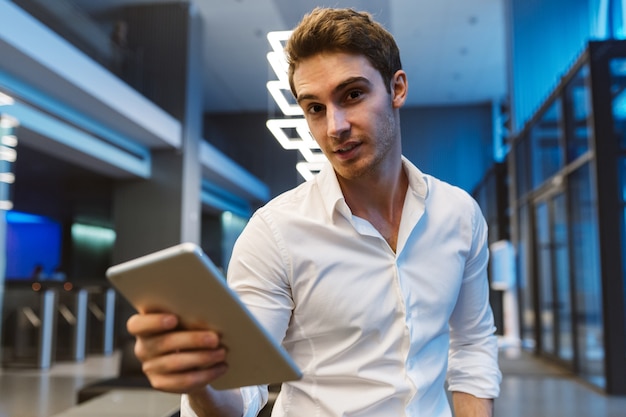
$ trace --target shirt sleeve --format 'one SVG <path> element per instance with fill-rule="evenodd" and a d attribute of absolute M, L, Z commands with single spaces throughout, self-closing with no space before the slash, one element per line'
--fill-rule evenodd
<path fill-rule="evenodd" d="M 257 212 L 250 220 L 248 224 L 235 243 L 227 273 L 229 286 L 237 293 L 241 300 L 272 337 L 280 343 L 284 338 L 293 308 L 293 303 L 287 274 L 288 256 L 276 230 L 271 225 L 271 218 L 262 215 Z M 268 387 L 264 385 L 240 388 L 244 409 L 243 417 L 255 417 L 268 401 Z M 189 405 L 187 395 L 181 397 L 181 417 L 197 417 Z"/>
<path fill-rule="evenodd" d="M 476 202 L 472 200 L 473 205 L 472 228 L 472 242 L 470 252 L 466 261 L 462 285 L 457 302 L 450 319 L 450 346 L 447 378 L 450 391 L 466 392 L 480 398 L 495 398 L 499 395 L 501 375 L 498 365 L 498 348 L 493 315 L 489 302 L 489 289 L 487 271 L 489 255 L 488 250 L 487 225 Z"/>
<path fill-rule="evenodd" d="M 265 404 L 267 403 L 268 393 L 266 386 L 254 386 L 252 387 L 244 387 L 240 389 L 242 395 L 244 408 L 242 417 L 255 417 Z M 181 397 L 180 414 L 181 417 L 198 417 L 189 404 L 189 400 L 187 395 L 183 394 Z"/>
<path fill-rule="evenodd" d="M 234 246 L 227 273 L 229 285 L 237 294 L 250 311 L 276 342 L 280 343 L 284 340 L 294 307 L 291 289 L 291 258 L 278 229 L 272 221 L 272 216 L 265 212 L 257 212 L 252 218 Z"/>

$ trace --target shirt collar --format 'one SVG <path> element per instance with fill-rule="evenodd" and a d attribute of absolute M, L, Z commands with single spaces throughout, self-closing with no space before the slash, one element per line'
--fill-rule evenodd
<path fill-rule="evenodd" d="M 348 218 L 350 218 L 352 214 L 346 203 L 332 165 L 327 161 L 315 178 L 325 209 L 331 218 L 336 210 Z M 418 199 L 423 200 L 427 199 L 428 189 L 428 184 L 426 180 L 426 176 L 413 164 L 409 161 L 406 157 L 402 156 L 402 164 L 409 181 L 409 189 L 407 193 L 407 197 L 411 194 Z"/>

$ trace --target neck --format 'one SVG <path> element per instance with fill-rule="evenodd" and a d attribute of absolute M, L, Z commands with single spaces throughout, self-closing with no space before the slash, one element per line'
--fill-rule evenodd
<path fill-rule="evenodd" d="M 408 179 L 400 162 L 396 169 L 387 175 L 376 176 L 376 178 L 354 180 L 338 179 L 345 199 L 353 214 L 369 221 L 387 241 L 395 252 L 402 210 L 408 185 Z"/>

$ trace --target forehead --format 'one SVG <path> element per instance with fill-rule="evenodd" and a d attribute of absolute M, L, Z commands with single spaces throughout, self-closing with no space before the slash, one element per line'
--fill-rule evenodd
<path fill-rule="evenodd" d="M 372 83 L 380 81 L 382 86 L 382 77 L 365 56 L 340 52 L 324 52 L 301 60 L 295 68 L 293 74 L 293 84 L 298 97 L 304 94 L 317 95 L 329 89 L 332 90 L 347 80 L 360 78 L 369 80 Z"/>

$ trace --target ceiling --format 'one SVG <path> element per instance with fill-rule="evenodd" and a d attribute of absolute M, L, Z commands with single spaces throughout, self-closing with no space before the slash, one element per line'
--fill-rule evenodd
<path fill-rule="evenodd" d="M 203 22 L 204 102 L 205 111 L 213 113 L 266 111 L 272 102 L 265 86 L 268 80 L 276 79 L 265 57 L 271 49 L 266 37 L 266 32 L 292 29 L 306 12 L 317 6 L 349 7 L 368 11 L 394 35 L 400 48 L 403 67 L 407 73 L 410 85 L 407 106 L 429 106 L 479 103 L 502 100 L 506 94 L 504 0 L 338 0 L 328 1 L 296 0 L 194 0 Z M 95 14 L 104 13 L 109 9 L 129 4 L 172 3 L 172 0 L 71 0 L 87 12 Z"/>

